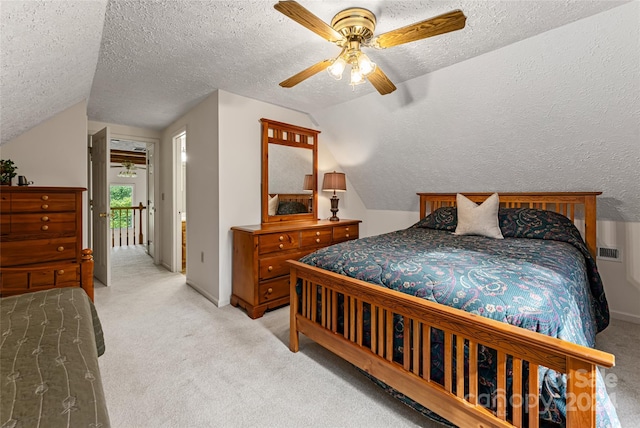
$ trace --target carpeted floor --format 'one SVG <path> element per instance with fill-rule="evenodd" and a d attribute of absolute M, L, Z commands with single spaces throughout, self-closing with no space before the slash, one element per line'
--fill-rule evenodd
<path fill-rule="evenodd" d="M 262 318 L 252 321 L 243 310 L 229 306 L 218 308 L 184 283 L 185 276 L 168 272 L 162 267 L 154 266 L 141 247 L 123 247 L 112 252 L 113 286 L 96 286 L 96 305 L 104 328 L 107 351 L 99 360 L 112 426 L 124 428 L 135 427 L 441 427 L 383 392 L 349 364 L 302 336 L 300 352 L 294 354 L 288 350 L 289 316 L 288 307 L 269 312 Z M 599 336 L 599 348 L 616 353 L 618 366 L 609 372 L 616 385 L 609 389 L 624 426 L 632 426 L 640 417 L 639 401 L 640 369 L 637 356 L 640 352 L 640 325 L 614 321 L 609 329 Z"/>

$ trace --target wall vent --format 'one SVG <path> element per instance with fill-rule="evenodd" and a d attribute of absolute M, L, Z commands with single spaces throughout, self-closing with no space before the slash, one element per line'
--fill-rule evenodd
<path fill-rule="evenodd" d="M 620 250 L 615 248 L 598 247 L 598 259 L 606 260 L 611 261 L 622 262 Z"/>

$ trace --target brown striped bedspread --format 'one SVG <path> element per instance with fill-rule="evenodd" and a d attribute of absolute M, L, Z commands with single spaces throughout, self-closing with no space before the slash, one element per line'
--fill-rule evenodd
<path fill-rule="evenodd" d="M 110 426 L 97 357 L 105 351 L 101 325 L 91 301 L 82 288 L 74 288 L 48 290 L 0 299 L 0 426 L 9 428 L 18 427 L 106 427 Z"/>

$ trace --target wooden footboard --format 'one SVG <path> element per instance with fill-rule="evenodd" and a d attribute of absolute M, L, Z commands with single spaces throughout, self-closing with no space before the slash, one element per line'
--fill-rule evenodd
<path fill-rule="evenodd" d="M 464 426 L 523 426 L 538 427 L 539 386 L 538 365 L 567 374 L 567 427 L 596 427 L 596 366 L 610 367 L 614 366 L 614 355 L 574 344 L 381 287 L 290 260 L 291 269 L 291 310 L 290 349 L 296 353 L 299 348 L 299 332 L 303 334 L 378 379 L 457 425 Z M 478 394 L 477 349 L 482 344 L 497 351 L 497 400 L 495 413 L 480 405 Z M 431 327 L 444 331 L 445 354 L 444 358 L 445 376 L 443 385 L 431 379 Z M 404 325 L 403 362 L 393 362 L 394 315 L 402 316 Z M 365 334 L 363 314 L 365 307 L 371 312 L 370 344 L 362 340 Z M 507 396 L 507 357 L 513 358 L 512 393 Z M 455 376 L 454 373 L 465 373 L 465 344 L 468 348 L 468 376 Z M 522 380 L 524 364 L 528 362 L 528 389 Z M 298 278 L 302 284 L 301 296 L 295 291 Z M 344 320 L 343 327 L 339 326 L 338 318 Z"/>

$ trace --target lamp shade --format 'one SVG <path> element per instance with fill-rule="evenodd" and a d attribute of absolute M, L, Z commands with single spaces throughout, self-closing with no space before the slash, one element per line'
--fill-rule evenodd
<path fill-rule="evenodd" d="M 314 190 L 313 181 L 313 175 L 311 174 L 307 174 L 304 176 L 303 189 L 304 190 Z"/>
<path fill-rule="evenodd" d="M 323 181 L 322 190 L 325 191 L 343 192 L 346 191 L 346 178 L 344 173 L 335 172 L 325 173 Z"/>

